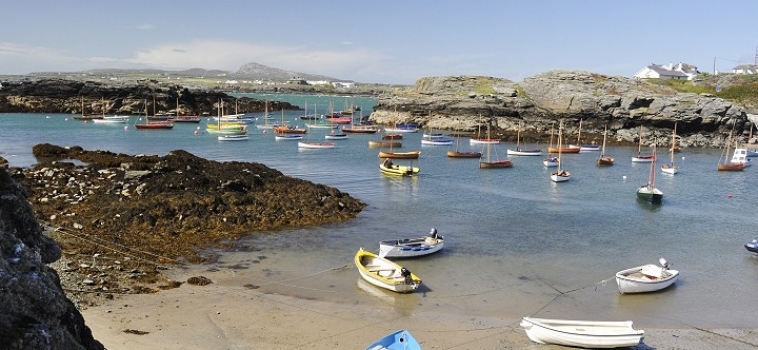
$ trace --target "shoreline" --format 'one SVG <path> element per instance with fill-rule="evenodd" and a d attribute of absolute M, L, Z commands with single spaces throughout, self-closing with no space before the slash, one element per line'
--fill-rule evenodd
<path fill-rule="evenodd" d="M 151 294 L 128 295 L 82 311 L 86 322 L 95 337 L 108 348 L 179 349 L 361 349 L 387 333 L 401 328 L 408 329 L 425 349 L 558 349 L 564 347 L 537 344 L 530 341 L 519 324 L 524 314 L 512 309 L 503 313 L 474 311 L 466 306 L 473 297 L 478 307 L 489 308 L 488 304 L 515 303 L 533 306 L 538 296 L 523 297 L 518 295 L 507 301 L 479 295 L 439 298 L 430 289 L 408 294 L 391 293 L 362 283 L 352 265 L 334 267 L 310 273 L 295 261 L 279 265 L 294 254 L 270 262 L 261 255 L 250 260 L 255 268 L 246 268 L 234 261 L 172 268 L 166 273 L 179 282 L 193 276 L 209 277 L 214 283 L 203 286 L 184 284 L 180 287 Z M 672 327 L 647 327 L 644 321 L 635 321 L 635 328 L 646 330 L 643 343 L 631 349 L 704 349 L 726 348 L 740 350 L 758 347 L 758 328 L 710 329 L 694 326 Z"/>

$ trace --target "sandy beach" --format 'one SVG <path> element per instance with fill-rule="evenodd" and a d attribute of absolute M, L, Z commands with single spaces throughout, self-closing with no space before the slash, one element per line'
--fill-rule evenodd
<path fill-rule="evenodd" d="M 184 281 L 193 276 L 204 276 L 212 280 L 212 284 L 200 286 L 184 283 L 181 287 L 152 294 L 123 296 L 83 311 L 86 322 L 97 339 L 110 349 L 363 349 L 373 341 L 394 330 L 404 328 L 410 330 L 425 349 L 558 349 L 563 347 L 532 343 L 518 325 L 524 312 L 513 304 L 533 309 L 541 295 L 525 299 L 517 294 L 511 300 L 502 300 L 481 294 L 446 298 L 431 298 L 431 291 L 422 289 L 416 293 L 401 295 L 378 289 L 361 281 L 354 266 L 348 265 L 314 271 L 312 267 L 298 266 L 293 257 L 286 254 L 280 257 L 222 261 L 209 265 L 170 269 L 168 273 L 174 280 Z M 645 329 L 645 339 L 636 349 L 758 349 L 758 329 L 708 329 L 691 326 L 676 328 L 644 328 L 635 321 L 635 327 Z M 493 312 L 482 311 L 499 304 L 511 305 L 512 312 L 504 312 L 497 306 Z M 541 316 L 549 315 L 550 310 L 542 309 Z"/>

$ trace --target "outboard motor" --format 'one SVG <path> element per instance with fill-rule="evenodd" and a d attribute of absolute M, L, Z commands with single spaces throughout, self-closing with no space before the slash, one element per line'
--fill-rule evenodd
<path fill-rule="evenodd" d="M 432 228 L 429 233 L 431 237 L 436 239 L 438 237 L 437 234 L 437 230 L 436 228 Z"/>
<path fill-rule="evenodd" d="M 402 267 L 400 271 L 401 276 L 404 277 L 405 283 L 407 284 L 411 284 L 413 283 L 413 279 L 412 278 L 411 273 L 407 268 L 403 267 Z"/>
<path fill-rule="evenodd" d="M 664 258 L 660 258 L 659 261 L 659 262 L 664 270 L 668 269 L 670 265 L 669 264 Z"/>

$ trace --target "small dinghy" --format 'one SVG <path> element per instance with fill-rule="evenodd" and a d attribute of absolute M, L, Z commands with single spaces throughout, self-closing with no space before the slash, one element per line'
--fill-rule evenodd
<path fill-rule="evenodd" d="M 421 279 L 412 273 L 407 269 L 387 259 L 380 257 L 373 253 L 360 248 L 355 257 L 355 264 L 358 269 L 361 276 L 368 282 L 376 286 L 400 293 L 407 293 L 415 291 L 421 285 Z"/>
<path fill-rule="evenodd" d="M 432 228 L 429 234 L 424 236 L 411 238 L 388 240 L 380 241 L 379 256 L 387 258 L 404 258 L 421 256 L 431 254 L 440 251 L 444 245 L 444 237 L 438 234 L 436 228 Z"/>
<path fill-rule="evenodd" d="M 755 238 L 749 242 L 745 244 L 745 248 L 750 252 L 758 254 L 758 238 Z"/>
<path fill-rule="evenodd" d="M 629 347 L 638 345 L 643 338 L 644 330 L 634 330 L 632 321 L 593 321 L 571 320 L 548 319 L 524 317 L 520 325 L 524 328 L 529 339 L 539 344 L 553 344 L 572 347 L 589 348 L 606 348 Z"/>
<path fill-rule="evenodd" d="M 670 286 L 678 279 L 679 271 L 675 270 L 669 269 L 669 263 L 662 257 L 659 261 L 661 266 L 650 264 L 636 267 L 620 271 L 616 273 L 616 280 L 620 294 L 633 293 L 638 293 L 651 292 L 661 290 Z"/>

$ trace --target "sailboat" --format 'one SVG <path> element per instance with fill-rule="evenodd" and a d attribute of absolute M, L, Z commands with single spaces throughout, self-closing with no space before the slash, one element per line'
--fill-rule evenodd
<path fill-rule="evenodd" d="M 561 154 L 570 153 L 580 153 L 581 149 L 582 148 L 578 146 L 574 147 L 573 145 L 566 147 L 563 146 L 561 141 L 562 139 L 562 127 L 563 126 L 559 126 L 559 135 L 558 139 L 559 143 L 557 148 L 553 148 L 552 146 L 549 147 L 548 152 L 551 153 L 555 154 L 557 153 Z M 580 130 L 581 128 L 581 119 L 580 121 Z M 562 119 L 560 123 L 562 125 Z"/>
<path fill-rule="evenodd" d="M 479 169 L 502 168 L 507 168 L 512 167 L 513 164 L 511 160 L 507 159 L 497 160 L 492 160 L 492 150 L 491 152 L 492 143 L 486 143 L 486 160 L 480 160 L 479 165 Z M 487 126 L 487 139 L 491 138 L 490 137 L 490 128 L 488 123 Z"/>
<path fill-rule="evenodd" d="M 580 119 L 578 131 L 577 144 L 575 145 L 569 145 L 569 148 L 579 148 L 580 152 L 585 151 L 600 151 L 600 146 L 598 145 L 586 144 L 581 144 L 581 137 L 582 119 Z"/>
<path fill-rule="evenodd" d="M 396 152 L 392 151 L 396 144 L 401 144 L 401 141 L 392 140 L 380 141 L 375 141 L 380 143 L 380 147 L 388 146 L 390 151 L 384 151 L 380 150 L 378 154 L 378 158 L 390 158 L 413 159 L 417 159 L 420 155 L 420 151 Z"/>
<path fill-rule="evenodd" d="M 349 127 L 342 127 L 343 132 L 348 133 L 374 134 L 380 130 L 377 125 L 369 124 L 356 124 L 353 116 L 355 115 L 351 113 L 351 123 Z M 359 123 L 363 119 L 362 115 L 362 111 L 360 112 Z"/>
<path fill-rule="evenodd" d="M 72 118 L 75 120 L 81 120 L 86 121 L 98 119 L 102 119 L 103 116 L 95 114 L 87 115 L 84 114 L 84 99 L 82 95 L 81 98 L 81 107 L 82 111 L 80 116 L 73 116 Z"/>
<path fill-rule="evenodd" d="M 733 132 L 734 128 L 734 123 L 731 131 L 730 132 L 729 136 L 725 144 L 725 149 L 721 154 L 719 163 L 717 166 L 717 171 L 743 171 L 746 167 L 746 163 L 737 163 L 729 161 L 729 155 L 730 145 L 732 141 Z M 723 163 L 720 161 L 723 157 Z"/>
<path fill-rule="evenodd" d="M 460 151 L 460 138 L 461 130 L 458 130 L 456 137 L 456 148 L 454 151 L 452 150 L 446 152 L 446 156 L 452 158 L 481 158 L 482 154 L 481 152 L 469 151 L 464 152 Z"/>
<path fill-rule="evenodd" d="M 284 123 L 284 109 L 282 108 L 281 112 L 282 126 L 272 128 L 274 129 L 275 135 L 274 134 L 275 140 L 302 140 L 305 129 L 302 129 L 303 133 L 297 132 L 286 132 L 292 130 L 296 131 L 300 131 L 300 129 L 292 129 L 289 125 Z"/>
<path fill-rule="evenodd" d="M 632 157 L 632 162 L 653 162 L 655 159 L 655 155 L 642 155 L 641 153 L 642 141 L 642 125 L 640 125 L 638 133 L 638 137 L 639 141 L 638 144 L 638 153 L 637 155 Z"/>
<path fill-rule="evenodd" d="M 498 144 L 500 143 L 500 139 L 492 139 L 489 134 L 489 132 L 488 132 L 486 137 L 482 137 L 481 132 L 481 116 L 480 116 L 478 124 L 478 128 L 477 137 L 473 138 L 470 139 L 470 144 L 474 145 L 475 144 Z M 489 125 L 488 123 L 488 127 L 489 129 Z"/>
<path fill-rule="evenodd" d="M 543 159 L 543 163 L 545 167 L 557 167 L 558 165 L 558 157 L 554 156 L 552 151 L 553 149 L 554 126 L 554 121 L 551 127 L 551 131 L 549 145 L 549 153 L 547 157 Z"/>
<path fill-rule="evenodd" d="M 274 117 L 269 113 L 268 104 L 268 100 L 265 101 L 264 113 L 262 117 L 265 123 L 261 124 L 256 124 L 256 128 L 259 129 L 273 129 L 274 127 L 279 125 L 278 122 L 272 123 L 268 122 L 274 119 Z"/>
<path fill-rule="evenodd" d="M 679 167 L 674 164 L 674 159 L 675 159 L 674 155 L 676 148 L 676 132 L 677 124 L 676 122 L 673 129 L 671 146 L 669 150 L 670 156 L 670 162 L 668 163 L 662 164 L 661 168 L 661 172 L 672 175 L 679 173 Z"/>
<path fill-rule="evenodd" d="M 655 187 L 655 159 L 657 147 L 654 143 L 649 176 L 647 184 L 641 186 L 637 191 L 637 197 L 643 200 L 648 201 L 652 203 L 661 203 L 663 195 L 663 192 Z"/>
<path fill-rule="evenodd" d="M 189 123 L 198 123 L 201 121 L 201 117 L 198 115 L 179 115 L 179 97 L 177 97 L 176 100 L 176 113 L 175 115 L 174 122 Z"/>
<path fill-rule="evenodd" d="M 103 98 L 101 98 L 102 116 L 99 118 L 92 119 L 92 122 L 99 124 L 124 124 L 128 122 L 130 118 L 127 116 L 120 116 L 116 115 L 108 116 L 105 115 L 106 106 Z"/>
<path fill-rule="evenodd" d="M 145 124 L 135 124 L 135 128 L 139 130 L 145 130 L 168 129 L 173 129 L 174 123 L 171 121 L 166 120 L 166 121 L 160 120 L 162 121 L 152 121 L 148 120 L 147 105 L 145 101 Z M 156 116 L 156 108 L 155 97 L 153 97 L 153 115 Z"/>
<path fill-rule="evenodd" d="M 571 175 L 570 173 L 562 168 L 562 162 L 561 157 L 563 148 L 562 147 L 562 119 L 559 124 L 558 143 L 558 170 L 550 175 L 550 179 L 554 182 L 565 182 L 569 180 Z"/>
<path fill-rule="evenodd" d="M 217 122 L 212 124 L 209 119 L 206 125 L 206 131 L 208 134 L 223 135 L 238 135 L 247 134 L 247 126 L 244 122 L 233 119 L 225 120 L 223 117 L 223 100 L 219 99 L 217 106 L 217 117 L 212 118 Z"/>
<path fill-rule="evenodd" d="M 534 149 L 528 150 L 520 148 L 520 143 L 522 126 L 522 122 L 523 121 L 519 120 L 519 125 L 517 135 L 517 142 L 515 150 L 508 149 L 507 152 L 508 155 L 527 156 L 540 156 L 542 152 L 540 149 Z"/>
<path fill-rule="evenodd" d="M 307 140 L 298 142 L 298 148 L 303 149 L 323 149 L 334 148 L 336 143 L 328 141 L 317 142 L 310 140 L 311 134 L 312 133 L 308 133 Z M 313 124 L 307 124 L 309 128 L 316 124 L 315 119 Z M 330 106 L 331 109 L 331 103 Z"/>
<path fill-rule="evenodd" d="M 613 157 L 606 155 L 605 151 L 606 147 L 607 131 L 607 126 L 606 124 L 604 131 L 603 138 L 603 142 L 602 146 L 601 153 L 596 162 L 598 166 L 608 166 L 613 165 L 615 160 Z"/>

